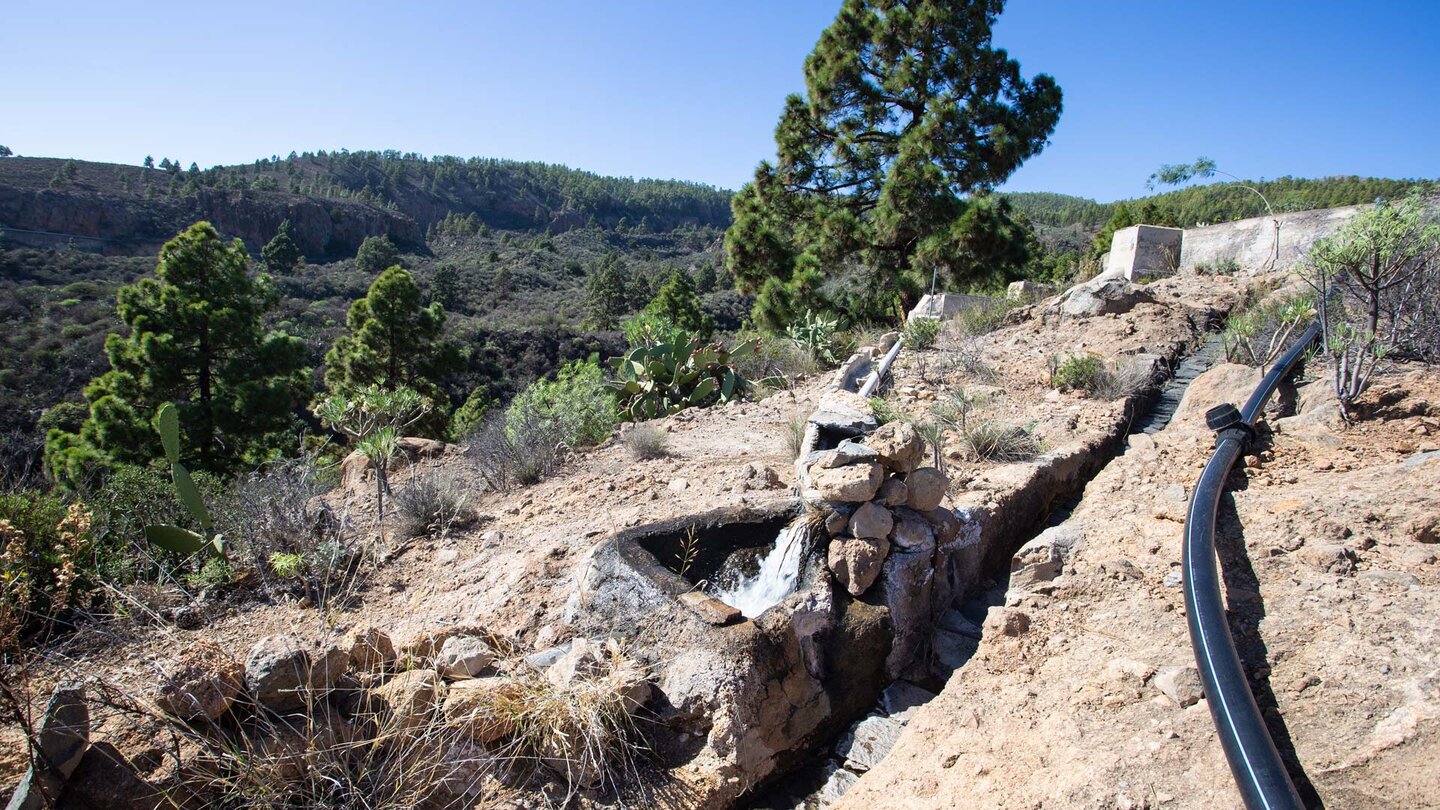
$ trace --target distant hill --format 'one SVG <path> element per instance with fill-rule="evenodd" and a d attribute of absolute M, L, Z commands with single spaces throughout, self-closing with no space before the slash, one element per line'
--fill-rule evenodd
<path fill-rule="evenodd" d="M 549 164 L 476 158 L 426 157 L 395 152 L 319 152 L 203 170 L 149 168 L 50 158 L 0 158 L 0 227 L 9 244 L 51 247 L 74 243 L 78 248 L 114 255 L 147 255 L 180 229 L 202 218 L 256 250 L 272 237 L 282 219 L 291 219 L 299 247 L 312 261 L 352 257 L 365 236 L 385 234 L 402 246 L 423 247 L 428 230 L 448 217 L 468 217 L 491 228 L 561 232 L 589 226 L 632 228 L 656 234 L 684 226 L 725 228 L 729 222 L 729 192 L 696 183 L 607 177 Z"/>

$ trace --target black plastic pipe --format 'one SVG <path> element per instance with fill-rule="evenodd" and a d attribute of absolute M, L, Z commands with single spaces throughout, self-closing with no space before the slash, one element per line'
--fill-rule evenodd
<path fill-rule="evenodd" d="M 1229 404 L 1214 407 L 1205 415 L 1210 426 L 1217 434 L 1215 451 L 1202 472 L 1192 495 L 1185 524 L 1182 569 L 1189 633 L 1205 695 L 1226 757 L 1246 808 L 1272 810 L 1304 807 L 1266 727 L 1249 685 L 1227 622 L 1215 549 L 1215 527 L 1219 500 L 1232 467 L 1253 439 L 1255 421 L 1274 391 L 1321 332 L 1318 321 L 1311 324 L 1288 351 L 1271 368 L 1240 410 Z"/>

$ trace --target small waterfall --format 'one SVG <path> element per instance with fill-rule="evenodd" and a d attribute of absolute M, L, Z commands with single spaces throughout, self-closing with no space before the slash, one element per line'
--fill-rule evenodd
<path fill-rule="evenodd" d="M 799 576 L 805 536 L 803 517 L 789 525 L 779 533 L 775 545 L 761 560 L 758 572 L 752 577 L 739 577 L 735 584 L 716 593 L 716 598 L 738 609 L 746 618 L 754 618 L 794 591 Z"/>

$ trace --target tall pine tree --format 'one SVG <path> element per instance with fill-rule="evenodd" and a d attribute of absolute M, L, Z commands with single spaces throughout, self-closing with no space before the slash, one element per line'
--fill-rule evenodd
<path fill-rule="evenodd" d="M 112 368 L 85 388 L 90 412 L 77 435 L 56 430 L 47 437 L 46 467 L 59 482 L 77 484 L 97 466 L 149 462 L 162 452 L 150 421 L 161 404 L 170 402 L 178 405 L 185 463 L 195 468 L 226 473 L 291 450 L 296 442 L 294 411 L 308 385 L 301 340 L 264 329 L 263 317 L 278 299 L 267 277 L 251 275 L 248 255 L 239 239 L 226 243 L 208 222 L 197 222 L 162 247 L 154 276 L 120 288 L 116 309 L 129 334 L 110 334 L 105 347 Z"/>
<path fill-rule="evenodd" d="M 626 270 L 617 253 L 608 253 L 588 282 L 586 305 L 588 321 L 593 328 L 600 330 L 613 330 L 618 328 L 620 320 L 629 312 Z"/>
<path fill-rule="evenodd" d="M 807 94 L 788 97 L 776 131 L 778 162 L 761 164 L 754 178 L 731 200 L 734 219 L 725 239 L 728 265 L 743 293 L 757 294 L 756 321 L 774 327 L 808 308 L 833 307 L 858 320 L 879 320 L 893 313 L 897 303 L 911 303 L 936 270 L 965 285 L 974 263 L 966 260 L 967 227 L 991 227 L 991 235 L 1011 230 L 991 212 L 963 219 L 975 196 L 999 184 L 1046 144 L 1061 112 L 1061 90 L 1047 74 L 1026 81 L 1017 62 L 991 44 L 991 28 L 1005 0 L 847 0 L 804 64 Z M 826 285 L 838 275 L 850 275 L 849 284 Z M 834 292 L 822 297 L 822 284 Z"/>
<path fill-rule="evenodd" d="M 410 273 L 397 265 L 386 269 L 371 285 L 365 297 L 354 301 L 347 316 L 347 334 L 340 337 L 326 355 L 325 383 L 330 392 L 348 394 L 370 385 L 377 385 L 388 390 L 404 387 L 414 389 L 429 399 L 435 408 L 423 427 L 430 433 L 443 432 L 448 406 L 440 387 L 442 379 L 459 370 L 463 360 L 457 347 L 444 339 L 445 312 L 438 302 L 425 306 L 421 290 Z"/>

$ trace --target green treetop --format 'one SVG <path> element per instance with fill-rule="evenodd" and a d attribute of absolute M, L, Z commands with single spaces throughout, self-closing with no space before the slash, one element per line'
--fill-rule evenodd
<path fill-rule="evenodd" d="M 289 219 L 284 219 L 280 225 L 274 237 L 261 249 L 261 256 L 268 270 L 275 273 L 287 273 L 292 271 L 302 262 L 303 256 L 293 238 L 293 228 Z"/>
<path fill-rule="evenodd" d="M 402 387 L 412 388 L 434 404 L 445 402 L 437 382 L 459 368 L 461 360 L 457 347 L 443 339 L 445 312 L 438 302 L 425 307 L 420 289 L 410 273 L 397 265 L 387 269 L 373 282 L 365 297 L 352 303 L 347 318 L 347 333 L 338 339 L 326 356 L 325 383 L 332 393 L 347 394 L 373 384 L 389 391 Z M 444 416 L 437 407 L 436 416 L 426 421 L 425 428 L 432 432 L 443 429 Z"/>
<path fill-rule="evenodd" d="M 262 318 L 277 300 L 267 277 L 251 275 L 248 255 L 240 241 L 224 242 L 211 224 L 199 221 L 163 246 L 154 275 L 119 289 L 116 310 L 129 334 L 111 334 L 104 345 L 112 369 L 90 383 L 85 392 L 90 411 L 78 434 L 53 429 L 47 439 L 47 467 L 61 483 L 80 483 L 94 467 L 118 463 L 144 463 L 160 455 L 151 421 L 162 403 L 176 403 L 188 462 L 201 469 L 224 472 L 261 461 L 288 450 L 296 443 L 294 411 L 307 385 L 302 341 L 282 333 L 265 331 Z"/>
<path fill-rule="evenodd" d="M 702 311 L 700 300 L 689 275 L 683 270 L 675 269 L 646 308 L 647 312 L 656 314 L 668 319 L 675 326 L 684 329 L 702 340 L 708 340 L 714 329 L 713 319 Z"/>
<path fill-rule="evenodd" d="M 586 305 L 589 323 L 594 329 L 611 330 L 618 328 L 621 318 L 631 309 L 628 305 L 627 274 L 618 254 L 608 253 L 588 282 Z"/>
<path fill-rule="evenodd" d="M 859 320 L 891 315 L 898 298 L 908 303 L 937 270 L 959 283 L 972 283 L 977 264 L 967 251 L 967 228 L 994 225 L 1000 209 L 964 219 L 973 195 L 998 185 L 1046 144 L 1061 112 L 1061 91 L 1052 78 L 1042 74 L 1027 82 L 1015 60 L 991 45 L 991 28 L 1005 0 L 847 0 L 804 64 L 807 93 L 788 97 L 776 131 L 778 163 L 764 163 L 731 203 L 735 221 L 725 236 L 728 265 L 743 293 L 757 294 L 756 321 L 774 327 L 806 309 L 836 308 Z M 820 287 L 839 275 L 858 275 L 865 278 L 827 303 Z"/>
<path fill-rule="evenodd" d="M 394 245 L 386 235 L 366 237 L 362 242 L 356 255 L 356 266 L 359 271 L 367 275 L 378 275 L 388 268 L 399 263 L 398 253 Z"/>

